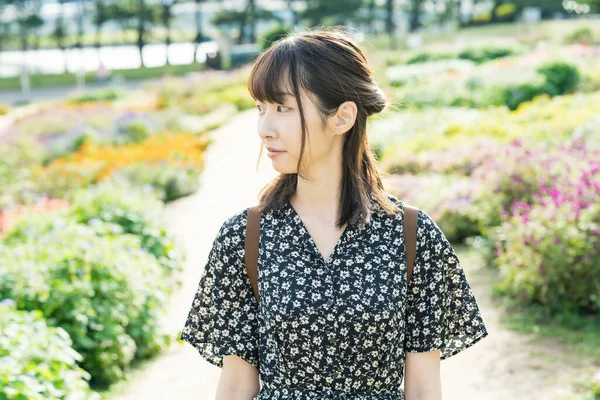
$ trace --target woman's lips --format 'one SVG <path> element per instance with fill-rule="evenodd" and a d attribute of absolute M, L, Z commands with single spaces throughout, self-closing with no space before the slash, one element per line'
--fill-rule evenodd
<path fill-rule="evenodd" d="M 267 150 L 267 153 L 269 158 L 273 158 L 277 156 L 278 155 L 285 153 L 285 151 L 273 151 Z"/>

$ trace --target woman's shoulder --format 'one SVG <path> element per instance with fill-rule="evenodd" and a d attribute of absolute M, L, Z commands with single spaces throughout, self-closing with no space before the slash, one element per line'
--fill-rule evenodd
<path fill-rule="evenodd" d="M 447 241 L 447 240 L 442 230 L 428 211 L 422 208 L 417 204 L 411 204 L 386 191 L 387 197 L 403 211 L 400 214 L 399 220 L 403 223 L 403 212 L 406 206 L 411 206 L 417 208 L 417 233 L 420 242 L 432 244 Z"/>
<path fill-rule="evenodd" d="M 216 243 L 223 248 L 231 250 L 239 250 L 244 248 L 246 224 L 248 213 L 248 208 L 239 209 L 228 215 L 222 222 L 215 239 Z"/>

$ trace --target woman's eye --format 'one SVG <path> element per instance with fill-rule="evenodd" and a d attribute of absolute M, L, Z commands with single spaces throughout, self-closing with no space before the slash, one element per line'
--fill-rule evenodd
<path fill-rule="evenodd" d="M 282 106 L 277 106 L 278 111 L 284 112 L 288 110 L 289 108 L 290 107 Z M 263 112 L 262 107 L 261 105 L 256 105 L 257 108 L 259 112 Z M 281 110 L 282 109 L 284 110 Z"/>

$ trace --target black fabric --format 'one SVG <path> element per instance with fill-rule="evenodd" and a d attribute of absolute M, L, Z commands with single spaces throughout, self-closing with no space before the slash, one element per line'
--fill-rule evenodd
<path fill-rule="evenodd" d="M 258 277 L 260 297 L 257 306 L 244 264 L 244 245 L 247 209 L 237 212 L 223 223 L 215 239 L 180 338 L 193 345 L 208 362 L 222 368 L 223 355 L 235 354 L 260 369 L 262 385 L 258 400 L 347 398 L 345 399 L 396 400 L 404 398 L 400 385 L 403 379 L 405 352 L 422 352 L 439 349 L 444 360 L 488 336 L 474 296 L 454 250 L 437 224 L 423 211 L 419 209 L 417 225 L 417 253 L 413 274 L 407 289 L 405 252 L 403 242 L 402 214 L 388 215 L 373 201 L 373 213 L 370 222 L 363 227 L 347 226 L 326 263 L 299 216 L 289 202 L 282 210 L 263 211 L 259 246 Z M 404 203 L 388 193 L 389 198 L 402 208 Z"/>

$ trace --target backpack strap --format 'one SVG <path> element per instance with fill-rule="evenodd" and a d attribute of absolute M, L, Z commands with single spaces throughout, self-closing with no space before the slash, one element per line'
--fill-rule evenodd
<path fill-rule="evenodd" d="M 245 263 L 247 274 L 251 283 L 255 297 L 258 303 L 258 273 L 257 269 L 260 226 L 262 210 L 257 206 L 248 208 L 245 242 Z"/>
<path fill-rule="evenodd" d="M 404 207 L 403 228 L 406 253 L 407 267 L 407 282 L 409 282 L 414 268 L 414 264 L 416 257 L 416 236 L 417 230 L 418 208 L 414 207 L 403 202 Z"/>

